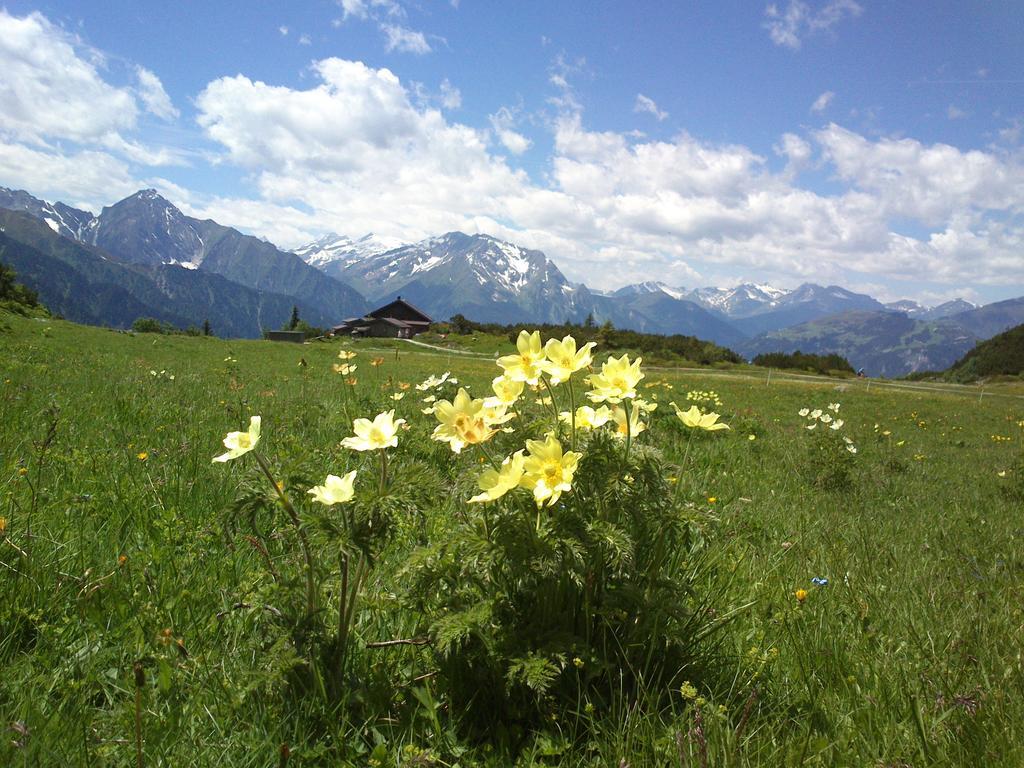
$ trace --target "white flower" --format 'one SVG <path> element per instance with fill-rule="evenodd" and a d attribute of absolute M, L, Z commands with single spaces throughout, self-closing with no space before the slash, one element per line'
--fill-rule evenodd
<path fill-rule="evenodd" d="M 832 418 L 828 413 L 820 415 L 819 419 L 821 422 L 827 424 L 832 422 Z"/>
<path fill-rule="evenodd" d="M 834 412 L 838 412 L 840 408 L 840 403 L 831 403 L 826 407 L 830 410 Z"/>
<path fill-rule="evenodd" d="M 802 408 L 798 413 L 798 415 L 802 417 L 807 417 L 811 411 L 807 408 Z"/>
<path fill-rule="evenodd" d="M 817 423 L 812 423 L 814 424 L 807 425 L 806 428 L 808 430 L 813 430 L 817 427 Z"/>
<path fill-rule="evenodd" d="M 842 419 L 836 419 L 830 426 L 831 429 L 836 430 L 840 429 L 843 426 L 844 422 Z"/>
<path fill-rule="evenodd" d="M 816 409 L 810 412 L 810 418 L 817 420 L 822 414 L 822 412 L 820 409 Z"/>
<path fill-rule="evenodd" d="M 847 445 L 846 448 L 851 454 L 856 454 L 857 452 L 857 448 L 851 444 L 852 445 Z"/>

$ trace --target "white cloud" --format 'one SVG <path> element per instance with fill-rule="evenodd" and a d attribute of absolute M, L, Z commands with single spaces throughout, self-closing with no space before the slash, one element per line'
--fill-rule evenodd
<path fill-rule="evenodd" d="M 514 155 L 519 155 L 527 151 L 532 145 L 532 141 L 522 134 L 515 130 L 518 110 L 513 110 L 503 106 L 494 114 L 489 117 L 493 129 L 500 143 L 510 152 Z"/>
<path fill-rule="evenodd" d="M 440 86 L 441 103 L 444 108 L 449 109 L 457 109 L 461 107 L 462 103 L 462 98 L 460 90 L 456 87 L 445 77 Z"/>
<path fill-rule="evenodd" d="M 955 215 L 988 211 L 1024 212 L 1024 167 L 1021 160 L 976 150 L 963 151 L 946 144 L 927 145 L 912 139 L 882 139 L 873 142 L 834 123 L 814 134 L 826 157 L 832 164 L 839 178 L 875 196 L 890 216 L 906 217 L 934 226 L 951 220 Z"/>
<path fill-rule="evenodd" d="M 305 91 L 269 85 L 240 76 L 213 81 L 196 101 L 207 136 L 225 146 L 226 159 L 251 171 L 260 195 L 259 201 L 223 200 L 207 215 L 269 235 L 289 247 L 302 242 L 293 238 L 332 229 L 347 232 L 373 231 L 410 240 L 453 229 L 483 231 L 546 251 L 570 277 L 600 287 L 653 276 L 690 285 L 701 274 L 753 273 L 791 283 L 807 280 L 839 282 L 859 276 L 954 285 L 1024 281 L 1024 229 L 1024 172 L 1011 156 L 896 139 L 872 140 L 834 124 L 806 135 L 783 134 L 775 147 L 786 168 L 774 173 L 766 159 L 743 145 L 715 145 L 684 133 L 658 142 L 628 133 L 588 130 L 579 111 L 564 111 L 552 123 L 554 145 L 543 184 L 514 169 L 504 157 L 524 148 L 529 140 L 517 131 L 518 111 L 506 107 L 491 116 L 489 133 L 451 122 L 427 101 L 419 102 L 391 71 L 331 58 L 313 66 L 321 82 Z M 799 171 L 811 166 L 835 175 L 841 191 L 825 195 L 798 186 Z M 916 236 L 893 231 L 911 222 Z"/>
<path fill-rule="evenodd" d="M 22 18 L 13 17 L 0 7 L 0 105 L 0 132 L 39 145 L 50 138 L 95 141 L 110 133 L 132 129 L 136 123 L 138 107 L 130 90 L 109 85 L 100 75 L 93 63 L 79 55 L 80 43 L 36 12 Z"/>
<path fill-rule="evenodd" d="M 638 93 L 636 97 L 633 109 L 634 113 L 648 113 L 655 117 L 659 122 L 664 120 L 669 116 L 667 112 L 660 109 L 654 100 L 643 94 Z"/>
<path fill-rule="evenodd" d="M 287 36 L 289 33 L 289 28 L 283 25 L 278 27 L 278 29 L 279 33 L 283 36 Z"/>
<path fill-rule="evenodd" d="M 389 16 L 400 17 L 405 14 L 400 4 L 392 0 L 339 0 L 339 4 L 342 8 L 344 18 L 366 19 L 380 11 Z"/>
<path fill-rule="evenodd" d="M 0 141 L 0 185 L 25 189 L 37 196 L 52 200 L 62 200 L 70 204 L 97 212 L 105 205 L 130 194 L 145 185 L 134 177 L 125 163 L 106 152 L 84 151 L 65 154 Z"/>
<path fill-rule="evenodd" d="M 147 110 L 158 117 L 167 120 L 177 119 L 179 112 L 173 105 L 159 78 L 153 72 L 139 65 L 136 69 L 136 74 L 139 84 L 138 93 Z"/>
<path fill-rule="evenodd" d="M 382 24 L 380 28 L 384 33 L 386 38 L 385 47 L 388 52 L 395 51 L 422 55 L 431 52 L 431 48 L 424 34 L 396 24 Z"/>
<path fill-rule="evenodd" d="M 952 120 L 961 119 L 967 117 L 967 112 L 952 104 L 950 104 L 947 108 L 946 112 L 948 119 Z"/>
<path fill-rule="evenodd" d="M 783 11 L 773 2 L 765 8 L 765 26 L 768 30 L 770 38 L 775 44 L 795 50 L 800 48 L 804 37 L 810 34 L 829 31 L 846 17 L 858 17 L 864 9 L 854 0 L 829 0 L 816 9 L 803 0 L 790 0 Z"/>
<path fill-rule="evenodd" d="M 810 108 L 810 111 L 817 113 L 823 112 L 831 103 L 835 97 L 835 93 L 831 91 L 826 91 L 819 95 Z"/>
<path fill-rule="evenodd" d="M 301 34 L 298 40 L 298 44 L 307 46 L 312 44 L 311 37 L 307 34 Z"/>

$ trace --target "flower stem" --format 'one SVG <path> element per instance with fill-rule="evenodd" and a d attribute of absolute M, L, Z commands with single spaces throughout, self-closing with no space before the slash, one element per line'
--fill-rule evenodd
<path fill-rule="evenodd" d="M 626 433 L 626 440 L 624 461 L 628 462 L 632 439 L 631 424 L 631 412 L 630 401 L 625 398 L 622 402 L 625 415 Z"/>
<path fill-rule="evenodd" d="M 673 498 L 673 504 L 677 501 L 679 496 L 680 490 L 683 480 L 683 473 L 695 430 L 691 428 L 682 460 L 680 464 L 679 470 L 676 481 L 676 486 Z"/>
<path fill-rule="evenodd" d="M 574 391 L 571 375 L 567 382 L 568 386 L 570 402 L 571 428 L 571 450 L 575 451 L 576 447 L 576 409 Z"/>
<path fill-rule="evenodd" d="M 383 496 L 386 490 L 388 475 L 388 463 L 386 449 L 380 449 L 381 461 L 381 476 L 379 488 L 379 495 Z"/>
<path fill-rule="evenodd" d="M 262 471 L 273 487 L 290 518 L 299 538 L 306 567 L 307 614 L 311 616 L 315 613 L 317 603 L 313 559 L 308 538 L 297 513 L 283 489 L 275 480 L 265 460 L 255 449 L 253 454 Z"/>

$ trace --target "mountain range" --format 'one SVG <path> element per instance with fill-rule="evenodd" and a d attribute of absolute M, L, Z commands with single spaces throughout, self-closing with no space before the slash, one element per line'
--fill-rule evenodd
<path fill-rule="evenodd" d="M 137 316 L 151 316 L 183 327 L 208 320 L 219 335 L 258 337 L 266 327 L 276 329 L 288 321 L 294 305 L 303 319 L 314 325 L 330 325 L 346 314 L 359 314 L 369 309 L 364 297 L 349 286 L 306 264 L 302 259 L 267 242 L 209 220 L 200 220 L 187 216 L 153 190 L 143 190 L 102 210 L 99 216 L 58 203 L 50 204 L 24 192 L 0 188 L 0 226 L 5 237 L 1 259 L 11 264 L 51 310 L 77 321 L 128 327 Z"/>
<path fill-rule="evenodd" d="M 481 322 L 516 323 L 610 322 L 617 327 L 653 333 L 690 335 L 728 346 L 749 357 L 764 351 L 838 352 L 870 374 L 893 375 L 948 366 L 978 342 L 1024 321 L 1024 298 L 978 308 L 960 299 L 930 309 L 908 300 L 888 304 L 841 287 L 807 283 L 791 290 L 750 282 L 730 288 L 682 288 L 651 281 L 604 293 L 570 281 L 546 255 L 484 234 L 447 233 L 411 244 L 371 234 L 356 239 L 332 233 L 291 252 L 213 221 L 190 217 L 153 190 L 142 190 L 95 214 L 0 187 L 0 261 L 8 262 L 52 310 L 77 321 L 124 327 L 143 314 L 180 326 L 210 321 L 218 335 L 256 337 L 266 328 L 281 327 L 294 305 L 311 325 L 330 326 L 400 295 L 437 320 L 460 314 Z"/>

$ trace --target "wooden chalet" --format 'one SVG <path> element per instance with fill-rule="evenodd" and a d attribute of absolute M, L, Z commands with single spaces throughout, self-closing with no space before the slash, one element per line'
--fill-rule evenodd
<path fill-rule="evenodd" d="M 396 300 L 369 313 L 365 317 L 348 319 L 331 329 L 335 336 L 342 335 L 361 337 L 377 337 L 410 338 L 427 330 L 432 321 L 427 315 L 398 296 Z"/>

